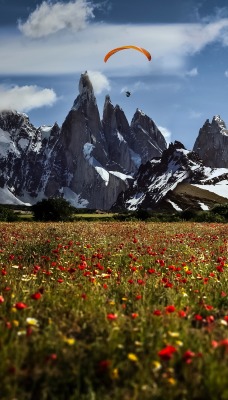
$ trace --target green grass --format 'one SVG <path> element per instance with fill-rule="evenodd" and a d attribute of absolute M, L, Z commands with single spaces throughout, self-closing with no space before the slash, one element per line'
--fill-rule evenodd
<path fill-rule="evenodd" d="M 17 399 L 30 400 L 110 400 L 166 399 L 197 400 L 227 400 L 228 352 L 228 263 L 227 259 L 228 241 L 228 227 L 224 224 L 116 222 L 94 222 L 81 221 L 69 223 L 0 223 L 0 396 L 1 400 Z"/>

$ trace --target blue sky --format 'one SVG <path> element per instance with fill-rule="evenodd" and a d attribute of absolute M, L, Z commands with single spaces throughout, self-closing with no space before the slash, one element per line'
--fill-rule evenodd
<path fill-rule="evenodd" d="M 109 94 L 114 105 L 119 104 L 130 122 L 137 107 L 152 118 L 166 136 L 168 141 L 180 140 L 188 149 L 192 148 L 200 128 L 206 120 L 218 114 L 228 123 L 227 95 L 228 91 L 228 5 L 226 0 L 141 0 L 137 2 L 122 0 L 61 0 L 40 1 L 36 0 L 0 0 L 0 52 L 1 56 L 0 69 L 0 109 L 15 109 L 27 113 L 35 126 L 52 125 L 56 120 L 61 126 L 78 93 L 78 83 L 81 74 L 87 70 L 93 84 L 101 117 L 105 95 Z M 133 50 L 122 51 L 114 55 L 104 64 L 103 57 L 111 49 L 122 45 L 134 45 L 146 48 L 153 55 L 150 62 L 140 53 Z M 128 99 L 124 93 L 125 89 L 131 91 L 132 95 Z"/>

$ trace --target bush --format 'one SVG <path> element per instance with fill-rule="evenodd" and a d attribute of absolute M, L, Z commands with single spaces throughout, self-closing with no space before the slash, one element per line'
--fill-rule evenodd
<path fill-rule="evenodd" d="M 0 221 L 9 222 L 17 221 L 18 219 L 18 217 L 16 213 L 12 210 L 6 207 L 7 206 L 0 205 Z"/>
<path fill-rule="evenodd" d="M 195 220 L 197 213 L 195 210 L 187 209 L 185 210 L 181 212 L 180 211 L 180 216 L 182 220 L 190 221 L 191 220 Z"/>
<path fill-rule="evenodd" d="M 69 202 L 62 198 L 51 198 L 49 199 L 44 199 L 41 201 L 32 206 L 32 210 L 34 217 L 35 221 L 67 221 L 71 219 L 72 215 L 74 212 L 74 207 L 71 206 Z"/>
<path fill-rule="evenodd" d="M 211 210 L 212 213 L 214 214 L 218 214 L 222 216 L 226 219 L 228 220 L 228 203 L 224 204 L 219 204 L 214 206 Z"/>
<path fill-rule="evenodd" d="M 194 221 L 197 222 L 215 222 L 222 223 L 226 222 L 226 220 L 222 215 L 216 214 L 214 212 L 214 214 L 209 211 L 201 211 L 195 216 Z"/>

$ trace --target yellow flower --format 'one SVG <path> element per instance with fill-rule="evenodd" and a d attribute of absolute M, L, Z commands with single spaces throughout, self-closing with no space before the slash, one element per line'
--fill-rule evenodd
<path fill-rule="evenodd" d="M 66 343 L 71 346 L 75 344 L 75 339 L 74 338 L 70 338 L 64 337 L 64 339 L 63 339 L 65 343 Z"/>
<path fill-rule="evenodd" d="M 19 325 L 19 321 L 17 320 L 13 320 L 12 322 L 15 327 L 18 327 Z"/>
<path fill-rule="evenodd" d="M 110 306 L 111 305 L 115 305 L 115 301 L 109 301 Z"/>
<path fill-rule="evenodd" d="M 128 359 L 134 362 L 138 362 L 138 357 L 133 353 L 129 353 L 128 355 Z"/>
<path fill-rule="evenodd" d="M 177 381 L 173 378 L 171 376 L 168 380 L 168 383 L 171 385 L 176 385 Z"/>
<path fill-rule="evenodd" d="M 174 332 L 168 331 L 168 335 L 172 337 L 179 337 L 179 332 Z"/>
<path fill-rule="evenodd" d="M 153 371 L 155 372 L 160 370 L 162 367 L 161 363 L 158 361 L 154 360 L 152 363 L 153 367 Z"/>
<path fill-rule="evenodd" d="M 27 319 L 26 317 L 26 322 L 28 325 L 38 327 L 39 325 L 39 324 L 38 320 L 34 318 L 28 317 Z"/>
<path fill-rule="evenodd" d="M 114 368 L 111 372 L 111 377 L 114 381 L 115 380 L 119 378 L 119 372 L 118 368 Z"/>
<path fill-rule="evenodd" d="M 127 301 L 127 299 L 128 298 L 124 297 L 123 296 L 122 301 Z"/>
<path fill-rule="evenodd" d="M 182 347 L 183 346 L 183 342 L 179 340 L 176 340 L 175 343 L 176 345 Z"/>

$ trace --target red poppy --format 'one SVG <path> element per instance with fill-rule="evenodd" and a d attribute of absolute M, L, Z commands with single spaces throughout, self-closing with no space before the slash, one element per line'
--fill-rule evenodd
<path fill-rule="evenodd" d="M 178 310 L 178 314 L 180 318 L 184 318 L 188 315 L 187 314 L 184 310 L 180 310 L 179 312 Z"/>
<path fill-rule="evenodd" d="M 197 321 L 202 321 L 203 319 L 203 317 L 201 315 L 197 314 L 194 316 L 194 319 Z"/>
<path fill-rule="evenodd" d="M 117 319 L 117 315 L 112 313 L 108 313 L 110 314 L 107 314 L 107 319 L 110 320 L 116 320 Z"/>
<path fill-rule="evenodd" d="M 17 310 L 21 310 L 27 308 L 28 307 L 25 303 L 21 302 L 17 302 L 15 305 L 15 307 Z"/>
<path fill-rule="evenodd" d="M 185 363 L 190 364 L 192 362 L 192 358 L 195 357 L 195 353 L 190 350 L 189 350 L 185 351 L 185 352 L 182 357 L 185 362 Z"/>
<path fill-rule="evenodd" d="M 175 347 L 170 345 L 167 345 L 167 346 L 158 352 L 159 357 L 164 360 L 170 360 L 175 352 L 177 351 Z"/>
<path fill-rule="evenodd" d="M 159 310 L 154 310 L 153 313 L 153 315 L 157 316 L 161 316 L 162 312 Z"/>
<path fill-rule="evenodd" d="M 170 305 L 166 307 L 166 312 L 169 313 L 173 313 L 175 310 L 175 306 L 174 305 Z"/>
<path fill-rule="evenodd" d="M 132 313 L 131 315 L 132 319 L 134 319 L 138 317 L 138 313 Z"/>
<path fill-rule="evenodd" d="M 42 296 L 43 295 L 39 292 L 37 292 L 33 294 L 32 293 L 31 298 L 35 300 L 39 300 Z"/>

